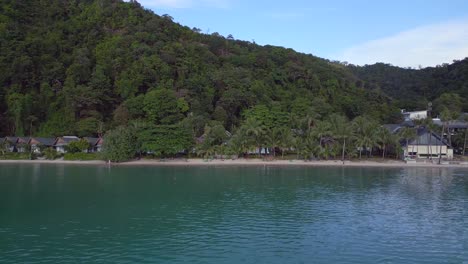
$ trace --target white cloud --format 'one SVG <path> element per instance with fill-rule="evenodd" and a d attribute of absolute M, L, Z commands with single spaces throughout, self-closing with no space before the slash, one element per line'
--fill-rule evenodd
<path fill-rule="evenodd" d="M 229 3 L 228 0 L 137 0 L 141 5 L 147 8 L 184 8 L 201 7 L 227 8 Z"/>
<path fill-rule="evenodd" d="M 449 63 L 456 59 L 462 59 L 468 56 L 468 20 L 460 20 L 420 27 L 405 31 L 392 36 L 367 42 L 344 50 L 342 53 L 335 57 L 340 60 L 359 65 L 370 64 L 378 62 L 384 62 L 403 67 L 433 66 L 444 63 Z"/>

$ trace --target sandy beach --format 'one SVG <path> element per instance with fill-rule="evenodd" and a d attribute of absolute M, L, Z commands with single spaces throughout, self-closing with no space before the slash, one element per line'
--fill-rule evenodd
<path fill-rule="evenodd" d="M 468 168 L 468 163 L 456 164 L 435 164 L 428 162 L 406 163 L 402 161 L 390 160 L 380 161 L 345 161 L 344 165 L 341 161 L 332 160 L 326 161 L 281 160 L 267 161 L 259 159 L 234 159 L 236 160 L 227 159 L 223 160 L 219 159 L 214 160 L 190 159 L 149 160 L 142 159 L 119 163 L 111 163 L 110 166 L 306 166 L 347 167 L 399 167 L 403 168 L 408 167 L 428 167 L 451 168 Z M 75 161 L 53 160 L 0 160 L 0 164 L 64 164 L 87 165 L 102 165 L 109 166 L 107 162 L 98 160 L 92 161 Z"/>

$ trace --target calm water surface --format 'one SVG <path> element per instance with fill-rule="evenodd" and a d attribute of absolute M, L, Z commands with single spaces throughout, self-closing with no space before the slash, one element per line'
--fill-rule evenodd
<path fill-rule="evenodd" d="M 0 166 L 0 263 L 295 263 L 468 263 L 468 170 L 435 168 L 297 168 L 265 167 L 113 167 L 58 165 L 4 165 Z"/>

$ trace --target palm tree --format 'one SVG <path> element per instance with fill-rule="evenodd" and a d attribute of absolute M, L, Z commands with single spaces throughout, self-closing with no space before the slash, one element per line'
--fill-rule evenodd
<path fill-rule="evenodd" d="M 467 147 L 467 143 L 468 129 L 465 129 L 464 134 L 464 138 L 463 149 L 462 153 L 463 157 L 465 155 L 465 151 Z M 468 122 L 468 116 L 466 113 L 463 118 L 463 121 Z"/>
<path fill-rule="evenodd" d="M 283 128 L 280 132 L 281 133 L 279 145 L 277 146 L 279 146 L 281 150 L 282 158 L 284 158 L 284 156 L 285 150 L 290 148 L 294 143 L 294 138 L 292 134 L 291 129 L 287 128 Z"/>
<path fill-rule="evenodd" d="M 331 127 L 330 123 L 326 120 L 322 120 L 324 121 L 317 121 L 307 136 L 311 139 L 318 141 L 315 145 L 315 149 L 314 151 L 317 157 L 321 158 L 326 157 L 324 158 L 328 158 L 329 151 L 326 150 L 326 142 L 325 144 L 326 139 L 331 137 L 332 135 Z"/>
<path fill-rule="evenodd" d="M 316 122 L 315 126 L 313 127 L 312 132 L 319 140 L 319 144 L 322 148 L 323 144 L 323 141 L 325 137 L 330 136 L 332 132 L 331 131 L 330 123 L 329 122 L 324 120 L 325 121 L 320 121 Z"/>
<path fill-rule="evenodd" d="M 365 139 L 364 135 L 365 127 L 367 126 L 367 122 L 368 120 L 362 116 L 358 116 L 352 121 L 352 125 L 354 132 L 356 136 L 356 146 L 359 150 L 359 159 L 361 160 L 363 145 L 364 147 L 364 139 Z"/>
<path fill-rule="evenodd" d="M 27 119 L 29 122 L 29 136 L 32 136 L 33 132 L 32 134 L 33 128 L 33 123 L 37 121 L 39 119 L 36 116 L 32 115 L 31 115 L 27 117 Z"/>
<path fill-rule="evenodd" d="M 318 113 L 317 113 L 312 109 L 310 109 L 302 119 L 303 129 L 304 127 L 304 132 L 308 133 L 312 128 L 317 121 L 320 116 Z"/>
<path fill-rule="evenodd" d="M 266 130 L 265 137 L 264 137 L 266 145 L 272 148 L 273 153 L 273 157 L 277 156 L 276 155 L 276 151 L 275 149 L 281 144 L 282 136 L 282 128 L 280 128 L 274 127 L 274 128 Z"/>
<path fill-rule="evenodd" d="M 367 152 L 372 151 L 372 149 L 376 144 L 376 132 L 378 128 L 377 123 L 366 118 L 361 116 L 354 118 L 352 124 L 353 130 L 356 137 L 356 146 L 359 150 L 359 159 L 361 159 L 362 153 L 362 149 L 365 148 Z"/>
<path fill-rule="evenodd" d="M 296 114 L 292 113 L 288 113 L 288 126 L 292 128 L 296 128 L 296 129 L 300 127 L 300 123 L 301 123 Z"/>
<path fill-rule="evenodd" d="M 401 139 L 405 139 L 406 143 L 406 154 L 409 155 L 409 140 L 416 138 L 416 132 L 413 128 L 407 127 L 403 127 L 405 128 L 400 129 L 398 133 L 398 134 Z"/>
<path fill-rule="evenodd" d="M 377 142 L 379 143 L 380 147 L 382 150 L 382 159 L 385 159 L 386 149 L 388 145 L 392 144 L 396 141 L 394 136 L 389 130 L 382 126 L 377 129 L 375 134 L 377 137 Z"/>
<path fill-rule="evenodd" d="M 296 159 L 298 160 L 302 149 L 304 144 L 303 143 L 304 140 L 303 139 L 300 135 L 296 135 L 294 136 L 293 137 L 293 142 L 292 142 L 296 152 Z"/>
<path fill-rule="evenodd" d="M 302 154 L 304 158 L 305 159 L 312 158 L 317 151 L 318 145 L 316 139 L 312 133 L 308 133 L 306 137 L 304 138 L 303 143 Z"/>
<path fill-rule="evenodd" d="M 344 164 L 346 144 L 346 140 L 352 136 L 352 129 L 350 129 L 350 127 L 349 123 L 346 118 L 346 117 L 336 114 L 332 114 L 329 118 L 330 122 L 331 130 L 333 134 L 333 137 L 339 140 L 342 140 L 342 152 L 341 159 L 343 163 Z"/>
<path fill-rule="evenodd" d="M 264 138 L 265 130 L 265 128 L 261 122 L 253 118 L 249 119 L 248 119 L 244 125 L 244 127 L 245 135 L 251 139 L 254 144 L 258 149 L 258 156 L 260 157 L 262 146 L 262 142 Z"/>
<path fill-rule="evenodd" d="M 241 155 L 249 151 L 250 147 L 249 144 L 248 139 L 245 135 L 244 131 L 240 128 L 231 138 L 228 143 L 228 147 L 231 151 L 234 154 Z"/>
<path fill-rule="evenodd" d="M 440 118 L 440 119 L 442 123 L 442 129 L 440 137 L 441 143 L 439 147 L 439 155 L 438 164 L 441 164 L 442 151 L 442 147 L 444 140 L 444 132 L 448 124 L 451 114 L 448 108 L 444 107 L 441 113 Z"/>

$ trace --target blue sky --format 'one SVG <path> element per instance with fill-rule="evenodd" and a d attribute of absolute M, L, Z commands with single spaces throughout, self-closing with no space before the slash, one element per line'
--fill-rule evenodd
<path fill-rule="evenodd" d="M 248 40 L 263 45 L 267 44 L 287 47 L 302 52 L 333 60 L 338 60 L 360 65 L 384 62 L 404 67 L 433 66 L 454 60 L 468 57 L 468 0 L 393 0 L 389 1 L 369 0 L 333 0 L 321 1 L 291 0 L 287 1 L 243 0 L 139 0 L 141 4 L 159 14 L 170 14 L 179 24 L 199 28 L 205 33 L 217 32 L 225 36 L 231 34 L 237 39 Z"/>

